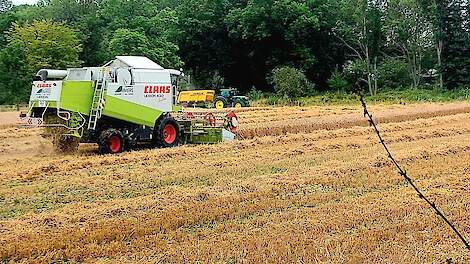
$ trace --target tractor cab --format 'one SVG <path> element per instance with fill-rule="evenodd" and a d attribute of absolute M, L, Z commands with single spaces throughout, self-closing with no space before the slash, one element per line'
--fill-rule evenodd
<path fill-rule="evenodd" d="M 226 98 L 233 97 L 233 96 L 237 96 L 239 93 L 238 89 L 234 88 L 228 88 L 226 89 L 220 89 L 220 96 L 222 96 Z"/>

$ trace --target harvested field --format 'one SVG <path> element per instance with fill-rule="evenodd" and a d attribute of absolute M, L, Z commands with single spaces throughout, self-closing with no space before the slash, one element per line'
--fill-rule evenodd
<path fill-rule="evenodd" d="M 82 145 L 78 154 L 64 156 L 53 153 L 50 143 L 40 137 L 41 129 L 0 128 L 0 260 L 7 262 L 40 263 L 56 261 L 113 263 L 118 262 L 192 262 L 345 263 L 445 263 L 449 258 L 458 263 L 470 263 L 470 256 L 458 239 L 415 194 L 396 173 L 358 107 L 335 107 L 299 107 L 247 109 L 239 113 L 241 125 L 240 132 L 245 140 L 215 145 L 183 146 L 171 149 L 149 149 L 108 156 L 98 155 L 94 144 Z M 443 209 L 464 235 L 470 240 L 470 104 L 435 104 L 374 106 L 370 109 L 379 122 L 379 126 L 390 149 L 424 192 Z"/>
<path fill-rule="evenodd" d="M 0 129 L 3 128 L 13 127 L 14 126 L 18 124 L 18 119 L 20 112 L 0 112 Z"/>
<path fill-rule="evenodd" d="M 357 115 L 362 111 L 359 107 L 340 107 L 320 107 L 274 108 L 248 112 L 240 113 L 243 118 L 241 122 L 243 126 L 240 132 L 244 138 L 252 138 L 269 135 L 280 135 L 288 133 L 306 133 L 320 129 L 330 130 L 342 128 L 348 128 L 356 126 L 368 126 L 368 122 L 361 115 Z M 417 120 L 415 119 L 450 115 L 454 114 L 470 112 L 470 104 L 421 104 L 418 108 L 416 105 L 404 106 L 379 106 L 371 107 L 372 111 L 376 113 L 375 118 L 378 123 L 385 123 Z"/>

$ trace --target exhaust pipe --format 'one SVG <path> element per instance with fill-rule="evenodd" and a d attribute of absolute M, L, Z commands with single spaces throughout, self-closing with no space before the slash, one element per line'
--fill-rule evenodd
<path fill-rule="evenodd" d="M 40 80 L 45 81 L 49 79 L 64 79 L 67 75 L 67 70 L 60 70 L 46 69 L 42 69 L 37 72 L 36 76 L 40 78 Z"/>

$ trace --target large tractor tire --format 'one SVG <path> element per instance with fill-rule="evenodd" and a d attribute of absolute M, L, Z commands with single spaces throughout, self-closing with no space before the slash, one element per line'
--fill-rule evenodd
<path fill-rule="evenodd" d="M 214 103 L 214 107 L 217 109 L 222 109 L 228 106 L 228 102 L 227 102 L 226 98 L 222 97 L 223 96 L 219 96 L 215 98 Z"/>
<path fill-rule="evenodd" d="M 115 154 L 124 151 L 124 139 L 123 135 L 119 130 L 115 129 L 109 129 L 102 131 L 99 137 L 99 149 L 100 153 L 105 154 Z"/>
<path fill-rule="evenodd" d="M 180 137 L 180 131 L 179 126 L 175 119 L 171 117 L 166 116 L 159 120 L 155 126 L 154 135 L 154 139 L 156 147 L 161 147 L 165 148 L 170 147 L 174 147 L 178 145 Z"/>
<path fill-rule="evenodd" d="M 234 107 L 237 108 L 242 108 L 243 106 L 242 102 L 238 101 L 237 100 L 234 104 Z"/>
<path fill-rule="evenodd" d="M 79 146 L 80 140 L 81 139 L 73 136 L 56 134 L 52 136 L 54 150 L 57 152 L 62 154 L 73 153 L 77 151 Z"/>

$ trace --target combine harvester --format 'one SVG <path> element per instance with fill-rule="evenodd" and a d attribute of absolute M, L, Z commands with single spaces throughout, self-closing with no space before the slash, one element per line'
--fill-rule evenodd
<path fill-rule="evenodd" d="M 208 144 L 234 139 L 238 122 L 236 114 L 231 112 L 224 116 L 217 116 L 212 113 L 196 114 L 184 111 L 176 104 L 178 79 L 183 74 L 179 71 L 164 68 L 145 57 L 129 56 L 119 56 L 112 61 L 101 67 L 73 68 L 66 70 L 40 70 L 33 82 L 28 113 L 24 123 L 47 128 L 44 135 L 52 138 L 55 148 L 60 151 L 69 151 L 77 148 L 80 143 L 97 143 L 101 153 L 118 153 L 143 143 L 152 143 L 157 147 L 171 147 L 185 143 L 199 144 L 204 143 Z"/>

